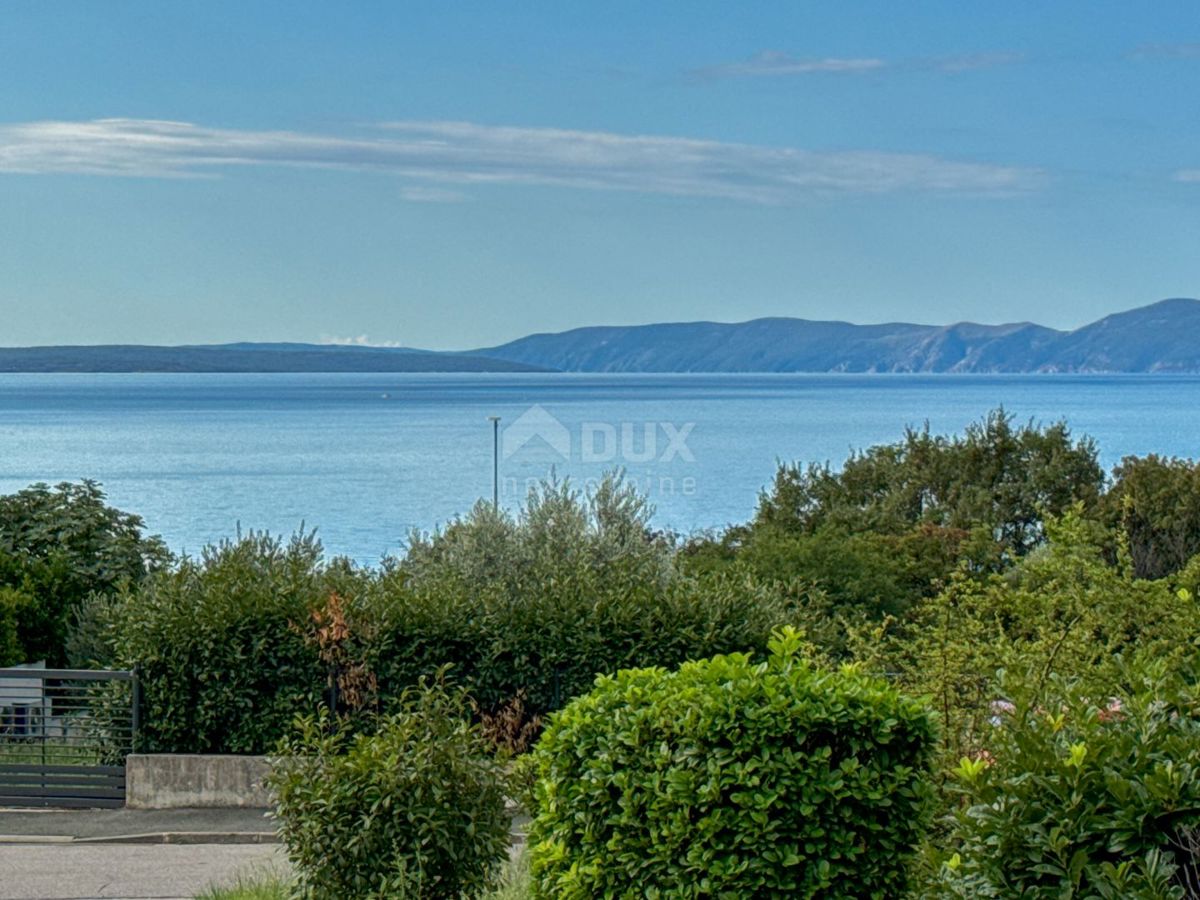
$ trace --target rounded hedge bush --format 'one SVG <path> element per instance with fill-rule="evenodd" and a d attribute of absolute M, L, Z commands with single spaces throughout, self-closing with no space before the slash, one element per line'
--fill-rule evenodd
<path fill-rule="evenodd" d="M 327 714 L 301 719 L 296 735 L 282 741 L 267 783 L 274 796 L 281 835 L 298 878 L 299 894 L 311 900 L 361 900 L 389 897 L 431 900 L 475 896 L 492 885 L 508 855 L 510 821 L 504 795 L 504 774 L 476 727 L 470 724 L 464 695 L 424 681 L 401 698 L 404 711 L 379 718 L 372 733 L 355 733 L 334 727 Z"/>
<path fill-rule="evenodd" d="M 675 672 L 646 668 L 598 678 L 594 690 L 554 715 L 536 750 L 539 770 L 538 809 L 530 835 L 535 892 L 539 897 L 896 897 L 904 891 L 909 858 L 922 836 L 930 791 L 925 778 L 937 735 L 929 711 L 882 682 L 848 668 L 835 673 L 819 671 L 798 657 L 801 642 L 797 632 L 786 628 L 771 641 L 769 661 L 757 664 L 741 653 L 685 664 Z"/>

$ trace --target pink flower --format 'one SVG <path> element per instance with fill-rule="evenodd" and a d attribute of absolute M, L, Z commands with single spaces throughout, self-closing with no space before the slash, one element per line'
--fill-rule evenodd
<path fill-rule="evenodd" d="M 1097 716 L 1100 722 L 1108 722 L 1123 718 L 1123 706 L 1120 698 L 1110 698 L 1109 702 L 1106 708 L 1099 710 Z"/>

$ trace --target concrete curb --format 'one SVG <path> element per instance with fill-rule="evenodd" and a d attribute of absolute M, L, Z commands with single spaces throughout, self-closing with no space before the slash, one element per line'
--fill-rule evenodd
<path fill-rule="evenodd" d="M 74 842 L 75 838 L 69 835 L 0 835 L 0 845 L 9 844 L 61 844 Z"/>
<path fill-rule="evenodd" d="M 276 832 L 149 832 L 149 833 L 79 838 L 73 842 L 93 844 L 101 843 L 148 844 L 273 844 L 281 842 Z"/>
<path fill-rule="evenodd" d="M 0 835 L 0 845 L 7 844 L 164 844 L 187 845 L 222 844 L 279 844 L 279 836 L 274 832 L 149 832 L 137 834 L 109 835 L 94 837 L 76 837 L 68 835 Z"/>

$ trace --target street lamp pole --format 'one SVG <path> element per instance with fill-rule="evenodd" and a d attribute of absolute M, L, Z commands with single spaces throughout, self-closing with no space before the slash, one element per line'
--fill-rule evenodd
<path fill-rule="evenodd" d="M 488 416 L 493 426 L 493 506 L 494 510 L 498 510 L 498 500 L 499 496 L 498 477 L 499 444 L 498 439 L 498 428 L 501 416 Z"/>

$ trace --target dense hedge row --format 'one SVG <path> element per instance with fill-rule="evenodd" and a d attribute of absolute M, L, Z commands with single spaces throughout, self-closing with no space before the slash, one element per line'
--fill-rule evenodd
<path fill-rule="evenodd" d="M 702 578 L 673 571 L 668 549 L 645 531 L 644 511 L 628 491 L 584 500 L 556 486 L 536 498 L 520 520 L 508 519 L 484 506 L 433 539 L 416 539 L 407 558 L 373 571 L 322 559 L 320 545 L 309 535 L 285 543 L 255 534 L 222 545 L 157 575 L 104 611 L 118 662 L 139 668 L 144 686 L 143 747 L 151 751 L 261 753 L 271 748 L 297 713 L 313 712 L 328 698 L 331 681 L 341 690 L 344 705 L 386 710 L 404 690 L 448 664 L 448 678 L 466 688 L 485 715 L 520 699 L 525 718 L 542 715 L 589 688 L 596 674 L 637 666 L 673 666 L 689 659 L 737 651 L 762 651 L 772 628 L 791 619 L 795 607 L 781 594 L 728 572 Z"/>
<path fill-rule="evenodd" d="M 482 707 L 492 710 L 521 693 L 530 714 L 546 713 L 589 688 L 596 674 L 642 665 L 676 665 L 688 659 L 738 650 L 762 650 L 772 627 L 788 619 L 790 608 L 773 593 L 734 579 L 676 579 L 658 588 L 621 577 L 621 564 L 614 564 L 598 577 L 578 578 L 574 572 L 539 589 L 471 595 L 454 591 L 427 592 L 396 587 L 394 582 L 384 581 L 375 622 L 362 626 L 373 635 L 367 657 L 387 696 L 444 662 L 452 663 L 451 677 L 467 685 Z"/>
<path fill-rule="evenodd" d="M 324 564 L 319 544 L 310 537 L 298 537 L 286 544 L 270 537 L 253 535 L 206 550 L 199 559 L 187 560 L 149 580 L 140 591 L 129 592 L 108 610 L 110 632 L 119 664 L 138 668 L 142 683 L 141 750 L 154 752 L 263 753 L 283 735 L 297 714 L 316 710 L 326 692 L 326 672 L 306 631 L 312 610 L 320 608 L 332 592 L 353 593 L 367 582 L 365 576 L 344 564 Z"/>

